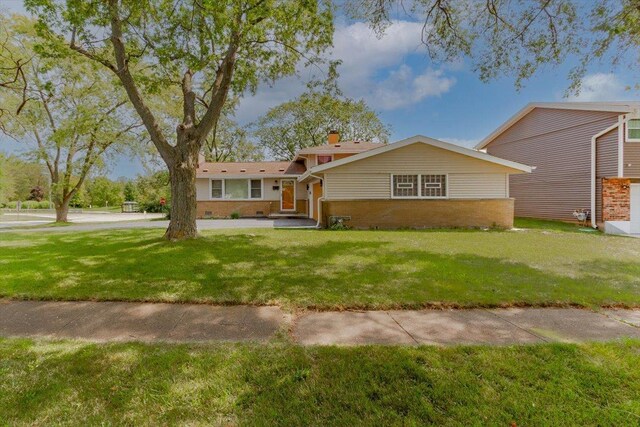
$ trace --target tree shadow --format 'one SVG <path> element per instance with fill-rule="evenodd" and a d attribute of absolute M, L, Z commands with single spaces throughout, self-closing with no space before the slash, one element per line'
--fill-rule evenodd
<path fill-rule="evenodd" d="M 35 245 L 3 248 L 4 281 L 0 285 L 0 294 L 17 297 L 79 299 L 109 299 L 230 303 L 265 303 L 324 308 L 373 308 L 418 307 L 428 303 L 441 303 L 464 306 L 567 302 L 586 305 L 611 303 L 640 304 L 640 264 L 603 260 L 582 263 L 569 275 L 553 273 L 511 260 L 470 254 L 442 254 L 414 248 L 386 248 L 393 243 L 383 240 L 339 240 L 339 232 L 300 244 L 295 241 L 300 235 L 291 233 L 291 240 L 284 245 L 261 233 L 221 234 L 176 244 L 157 238 L 153 231 L 129 231 L 116 234 L 112 232 L 95 233 L 89 238 L 83 233 L 59 235 L 51 234 L 41 238 Z"/>

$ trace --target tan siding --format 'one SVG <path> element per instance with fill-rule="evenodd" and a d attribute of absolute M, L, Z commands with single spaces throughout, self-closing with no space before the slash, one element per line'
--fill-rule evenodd
<path fill-rule="evenodd" d="M 623 162 L 624 166 L 623 173 L 625 177 L 640 177 L 640 142 L 625 142 L 624 146 L 623 155 Z"/>
<path fill-rule="evenodd" d="M 207 178 L 197 178 L 196 181 L 196 200 L 208 200 L 210 199 L 209 190 L 209 179 Z"/>
<path fill-rule="evenodd" d="M 569 220 L 573 220 L 572 211 L 577 208 L 588 208 L 590 204 L 590 179 L 591 137 L 617 121 L 617 113 L 551 109 L 535 109 L 499 137 L 487 147 L 487 152 L 495 156 L 538 167 L 532 174 L 510 175 L 510 196 L 515 198 L 515 210 L 516 216 Z"/>
<path fill-rule="evenodd" d="M 417 143 L 340 166 L 332 169 L 330 173 L 405 173 L 409 174 L 430 173 L 434 174 L 457 173 L 499 173 L 516 172 L 515 170 L 499 165 L 421 143 Z"/>
<path fill-rule="evenodd" d="M 503 198 L 508 197 L 507 192 L 507 181 L 506 174 L 449 174 L 448 178 L 449 190 L 449 198 L 464 198 L 468 199 L 493 198 Z"/>
<path fill-rule="evenodd" d="M 617 128 L 598 138 L 596 148 L 596 218 L 597 222 L 602 222 L 602 190 L 601 192 L 602 179 L 606 177 L 616 177 L 618 173 L 617 167 L 618 163 L 618 130 Z"/>
<path fill-rule="evenodd" d="M 351 173 L 347 174 L 343 173 L 327 173 L 325 176 L 325 198 L 333 200 L 362 199 L 390 199 L 390 174 L 381 173 L 383 174 L 369 173 L 357 174 Z"/>
<path fill-rule="evenodd" d="M 263 178 L 263 195 L 262 199 L 265 200 L 276 201 L 280 199 L 280 189 L 274 190 L 273 186 L 280 186 L 280 178 Z M 209 178 L 196 178 L 196 193 L 198 201 L 206 201 L 210 200 L 209 187 Z M 296 194 L 296 198 L 298 199 L 307 200 L 307 195 L 306 184 L 301 183 L 297 183 Z M 296 177 L 290 179 L 296 180 Z"/>

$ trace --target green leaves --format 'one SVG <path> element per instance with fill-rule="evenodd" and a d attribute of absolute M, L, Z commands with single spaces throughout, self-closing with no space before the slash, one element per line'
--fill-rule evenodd
<path fill-rule="evenodd" d="M 382 123 L 375 112 L 361 100 L 357 101 L 349 98 L 344 98 L 328 94 L 311 91 L 292 101 L 286 102 L 271 109 L 254 124 L 254 133 L 259 144 L 267 150 L 271 156 L 280 159 L 292 159 L 296 151 L 304 147 L 321 145 L 326 143 L 327 135 L 330 130 L 340 131 L 341 139 L 347 141 L 352 140 L 378 142 L 387 142 L 390 132 L 388 126 Z"/>

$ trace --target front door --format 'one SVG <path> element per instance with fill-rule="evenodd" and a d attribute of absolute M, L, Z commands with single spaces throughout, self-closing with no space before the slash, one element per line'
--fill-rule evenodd
<path fill-rule="evenodd" d="M 630 189 L 630 232 L 634 234 L 639 233 L 640 235 L 640 184 L 631 184 Z"/>
<path fill-rule="evenodd" d="M 295 211 L 295 190 L 296 180 L 281 180 L 280 205 L 281 211 Z"/>

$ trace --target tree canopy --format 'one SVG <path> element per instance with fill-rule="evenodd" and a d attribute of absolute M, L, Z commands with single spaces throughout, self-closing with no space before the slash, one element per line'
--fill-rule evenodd
<path fill-rule="evenodd" d="M 62 59 L 39 55 L 37 48 L 39 37 L 35 34 L 32 21 L 24 17 L 14 16 L 11 20 L 0 17 L 0 24 L 9 37 L 5 47 L 15 56 L 21 55 L 29 58 L 28 64 L 21 69 L 25 84 L 24 90 L 4 87 L 0 89 L 0 103 L 6 109 L 0 120 L 0 128 L 5 134 L 26 145 L 30 157 L 45 164 L 51 178 L 53 199 L 59 221 L 66 221 L 66 214 L 70 200 L 82 185 L 91 170 L 103 166 L 109 157 L 140 140 L 140 134 L 136 131 L 141 125 L 136 117 L 131 114 L 124 92 L 118 82 L 107 71 L 81 57 L 69 56 Z"/>
<path fill-rule="evenodd" d="M 170 173 L 173 203 L 171 221 L 165 237 L 172 239 L 196 237 L 195 178 L 199 151 L 216 124 L 230 93 L 240 94 L 247 90 L 255 90 L 261 81 L 272 81 L 282 76 L 295 73 L 300 60 L 312 61 L 331 44 L 333 31 L 332 6 L 328 0 L 209 0 L 191 1 L 117 0 L 99 1 L 25 0 L 26 7 L 39 18 L 41 33 L 51 41 L 44 49 L 54 55 L 57 51 L 56 47 L 62 41 L 74 51 L 113 72 L 122 83 L 131 103 L 142 120 L 153 142 Z M 149 94 L 160 89 L 172 88 L 181 99 L 182 109 L 181 119 L 175 123 L 175 143 L 169 142 L 172 136 L 163 131 L 157 115 L 149 101 Z"/>
<path fill-rule="evenodd" d="M 310 91 L 293 100 L 289 101 L 272 108 L 254 124 L 254 135 L 259 144 L 273 157 L 279 159 L 293 159 L 295 152 L 302 148 L 326 144 L 328 132 L 332 130 L 339 131 L 341 140 L 351 140 L 387 143 L 390 132 L 389 127 L 382 122 L 374 111 L 362 100 L 358 101 L 330 93 L 325 93 Z"/>
<path fill-rule="evenodd" d="M 613 67 L 624 63 L 636 68 L 640 59 L 640 6 L 637 0 L 597 0 L 591 3 L 580 0 L 498 0 L 478 1 L 456 0 L 417 0 L 407 3 L 400 0 L 346 0 L 346 9 L 352 17 L 365 20 L 381 34 L 397 15 L 407 15 L 424 23 L 421 38 L 431 59 L 447 61 L 463 57 L 470 58 L 474 69 L 484 81 L 503 75 L 513 77 L 517 88 L 544 66 L 560 66 L 571 58 L 576 62 L 569 74 L 569 91 L 578 91 L 589 64 L 602 60 Z"/>

